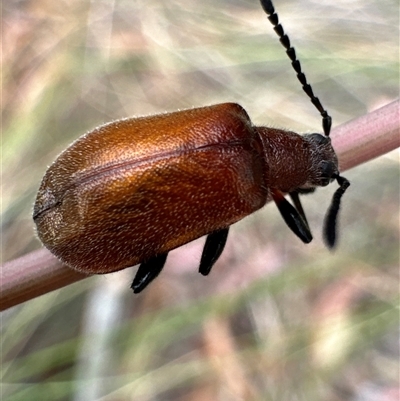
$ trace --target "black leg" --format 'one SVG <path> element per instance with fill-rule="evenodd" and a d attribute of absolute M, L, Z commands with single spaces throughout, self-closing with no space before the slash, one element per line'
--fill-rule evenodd
<path fill-rule="evenodd" d="M 271 190 L 272 196 L 282 216 L 286 223 L 293 232 L 305 243 L 309 243 L 312 239 L 312 235 L 309 228 L 307 224 L 303 219 L 299 212 L 286 200 L 281 192 L 277 190 Z"/>
<path fill-rule="evenodd" d="M 289 194 L 297 211 L 300 215 L 306 224 L 310 231 L 307 219 L 299 197 L 299 193 L 297 192 L 291 192 Z"/>
<path fill-rule="evenodd" d="M 223 251 L 226 243 L 229 230 L 229 227 L 214 232 L 208 235 L 206 241 L 201 258 L 199 270 L 200 273 L 205 276 L 208 275 L 212 267 L 218 259 Z"/>
<path fill-rule="evenodd" d="M 168 252 L 154 257 L 146 261 L 141 263 L 132 283 L 131 287 L 134 293 L 139 293 L 153 280 L 157 277 L 163 268 L 165 264 L 167 258 Z"/>

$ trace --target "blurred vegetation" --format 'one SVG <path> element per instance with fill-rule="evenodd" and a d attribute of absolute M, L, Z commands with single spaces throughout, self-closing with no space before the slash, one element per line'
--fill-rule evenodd
<path fill-rule="evenodd" d="M 399 370 L 398 328 L 399 262 L 399 166 L 397 151 L 345 173 L 352 185 L 344 199 L 341 220 L 341 242 L 335 254 L 326 251 L 320 238 L 320 226 L 334 188 L 326 188 L 303 202 L 316 239 L 308 247 L 300 243 L 285 226 L 274 205 L 269 206 L 232 227 L 226 250 L 209 277 L 201 277 L 196 271 L 204 238 L 172 252 L 161 276 L 142 294 L 134 297 L 128 289 L 135 270 L 131 269 L 106 276 L 94 277 L 13 308 L 1 314 L 2 367 L 1 392 L 2 401 L 37 400 L 137 400 L 324 400 L 398 400 Z M 2 4 L 2 260 L 6 261 L 41 247 L 34 234 L 31 209 L 42 175 L 59 152 L 82 133 L 112 119 L 233 101 L 245 107 L 255 124 L 288 127 L 299 132 L 320 131 L 320 117 L 302 92 L 273 30 L 256 0 L 209 0 L 85 1 L 13 0 Z M 275 0 L 275 5 L 315 92 L 338 124 L 387 104 L 399 95 L 398 0 L 375 2 Z"/>

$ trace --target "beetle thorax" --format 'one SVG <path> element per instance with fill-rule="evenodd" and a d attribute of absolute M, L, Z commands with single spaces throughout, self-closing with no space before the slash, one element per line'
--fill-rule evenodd
<path fill-rule="evenodd" d="M 256 127 L 263 143 L 265 162 L 267 167 L 265 170 L 265 184 L 270 188 L 277 189 L 285 193 L 287 193 L 298 190 L 309 190 L 318 186 L 326 186 L 331 180 L 332 175 L 338 174 L 338 164 L 336 155 L 331 145 L 329 138 L 323 136 L 319 134 L 300 135 L 292 132 L 282 130 L 263 127 Z"/>

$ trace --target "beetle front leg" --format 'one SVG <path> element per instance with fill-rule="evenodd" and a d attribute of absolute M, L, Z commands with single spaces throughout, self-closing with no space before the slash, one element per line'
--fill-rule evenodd
<path fill-rule="evenodd" d="M 163 268 L 165 264 L 168 254 L 168 252 L 164 254 L 158 255 L 146 261 L 141 263 L 135 276 L 131 286 L 132 289 L 135 294 L 139 293 L 152 281 L 157 277 Z"/>
<path fill-rule="evenodd" d="M 293 202 L 294 206 L 304 221 L 308 228 L 310 230 L 308 222 L 303 208 L 299 197 L 299 193 L 297 192 L 290 192 L 289 195 L 291 198 Z"/>
<path fill-rule="evenodd" d="M 199 268 L 199 272 L 204 276 L 208 275 L 212 267 L 218 259 L 223 251 L 226 243 L 229 230 L 229 227 L 224 229 L 219 230 L 207 235 L 206 242 L 204 246 Z"/>
<path fill-rule="evenodd" d="M 273 189 L 271 192 L 273 199 L 279 210 L 284 220 L 290 229 L 305 243 L 310 243 L 312 239 L 312 235 L 308 226 L 307 222 L 302 218 L 301 213 L 294 208 L 284 197 L 281 191 Z"/>

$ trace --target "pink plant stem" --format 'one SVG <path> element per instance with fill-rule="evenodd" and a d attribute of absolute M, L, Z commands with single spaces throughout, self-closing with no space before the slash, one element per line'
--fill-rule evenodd
<path fill-rule="evenodd" d="M 340 171 L 344 171 L 371 160 L 399 147 L 400 145 L 400 98 L 370 113 L 352 120 L 337 127 L 333 130 L 331 135 L 333 146 L 339 158 L 340 164 Z"/>
<path fill-rule="evenodd" d="M 334 129 L 331 135 L 334 147 L 340 160 L 341 172 L 354 167 L 399 147 L 400 143 L 400 101 L 396 100 L 389 104 L 368 114 L 350 121 Z M 77 272 L 60 263 L 47 249 L 43 248 L 3 264 L 1 268 L 0 310 L 4 310 L 36 297 L 78 281 L 89 276 Z"/>
<path fill-rule="evenodd" d="M 3 310 L 64 286 L 71 284 L 88 276 L 77 272 L 65 266 L 45 248 L 41 248 L 16 259 L 5 263 L 1 268 L 0 310 Z"/>

